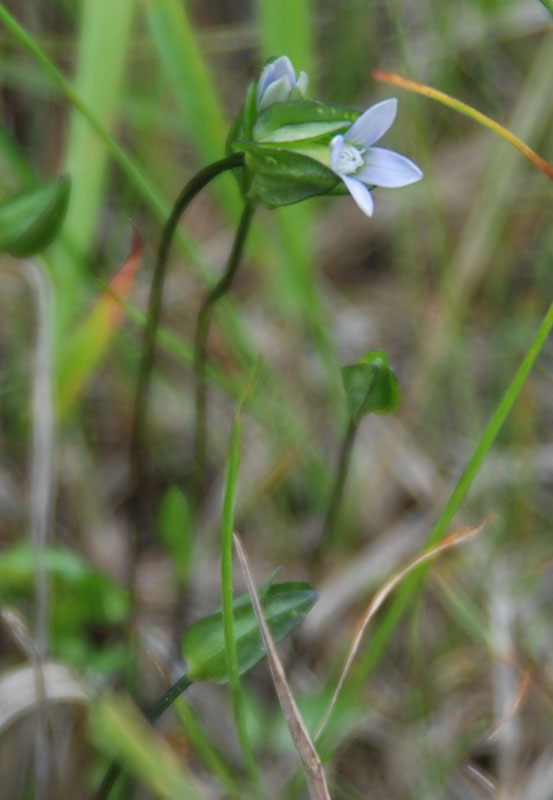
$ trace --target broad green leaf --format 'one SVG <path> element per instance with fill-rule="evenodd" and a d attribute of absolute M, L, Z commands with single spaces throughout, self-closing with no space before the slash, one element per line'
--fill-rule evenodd
<path fill-rule="evenodd" d="M 26 257 L 37 253 L 49 245 L 57 235 L 64 219 L 68 204 L 71 183 L 69 177 L 65 176 L 55 181 L 48 181 L 4 199 L 0 203 L 0 252 L 7 252 L 16 257 Z"/>
<path fill-rule="evenodd" d="M 271 106 L 259 115 L 253 128 L 253 139 L 259 143 L 278 143 L 317 139 L 323 137 L 329 138 L 336 133 L 347 130 L 360 115 L 359 111 L 344 106 L 328 105 L 313 101 L 304 100 L 288 103 L 278 103 Z"/>
<path fill-rule="evenodd" d="M 247 197 L 255 202 L 260 202 L 270 207 L 274 207 L 292 204 L 313 196 L 327 193 L 336 185 L 339 179 L 331 170 L 315 159 L 302 154 L 282 149 L 264 147 L 241 141 L 235 143 L 234 147 L 246 153 L 246 166 L 252 174 L 247 191 Z"/>
<path fill-rule="evenodd" d="M 354 364 L 341 369 L 342 380 L 351 417 L 356 421 L 366 414 L 371 413 L 387 414 L 394 410 L 399 403 L 400 395 L 395 375 L 389 367 L 385 351 L 369 351 Z"/>
<path fill-rule="evenodd" d="M 162 499 L 158 511 L 156 528 L 161 539 L 169 551 L 175 571 L 179 579 L 184 580 L 188 577 L 192 548 L 192 522 L 190 508 L 185 496 L 176 486 L 168 488 Z"/>
<path fill-rule="evenodd" d="M 187 663 L 187 675 L 191 681 L 213 681 L 217 683 L 224 683 L 228 681 L 228 676 L 224 636 L 222 611 L 220 609 L 200 620 L 186 631 L 181 642 L 182 653 Z M 262 606 L 273 638 L 277 642 L 290 632 L 307 613 L 316 601 L 318 595 L 307 583 L 299 582 L 273 584 L 262 593 Z M 265 653 L 255 616 L 248 595 L 243 595 L 233 600 L 234 631 L 239 671 L 241 675 L 250 669 L 261 660 Z"/>

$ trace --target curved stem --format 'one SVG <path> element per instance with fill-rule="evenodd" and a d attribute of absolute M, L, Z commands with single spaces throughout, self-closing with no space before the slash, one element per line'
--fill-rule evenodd
<path fill-rule="evenodd" d="M 215 305 L 229 289 L 237 271 L 254 211 L 254 205 L 246 202 L 223 275 L 207 295 L 199 311 L 196 324 L 194 349 L 195 395 L 195 428 L 193 458 L 194 472 L 193 481 L 193 493 L 195 505 L 198 506 L 202 498 L 205 486 L 207 429 L 206 420 L 206 346 L 211 320 Z"/>
<path fill-rule="evenodd" d="M 151 722 L 157 720 L 164 712 L 192 683 L 185 674 L 175 682 L 165 693 L 151 708 L 146 714 L 146 718 Z M 114 760 L 108 769 L 95 795 L 95 800 L 107 800 L 112 788 L 123 770 L 122 764 Z"/>
<path fill-rule="evenodd" d="M 142 517 L 142 505 L 139 501 L 144 473 L 145 454 L 144 449 L 144 436 L 148 395 L 154 360 L 155 343 L 161 311 L 163 287 L 167 271 L 169 250 L 181 216 L 194 197 L 214 178 L 223 172 L 244 165 L 244 157 L 243 153 L 236 153 L 212 164 L 200 171 L 184 188 L 175 203 L 163 231 L 152 280 L 138 381 L 134 404 L 130 451 L 132 485 L 137 493 L 135 502 L 136 518 L 134 528 L 133 556 L 131 560 L 131 580 L 139 544 L 138 526 Z"/>
<path fill-rule="evenodd" d="M 335 541 L 335 529 L 343 497 L 345 483 L 350 465 L 353 446 L 358 428 L 359 420 L 349 419 L 339 453 L 338 464 L 333 487 L 321 536 L 318 555 L 319 560 Z"/>

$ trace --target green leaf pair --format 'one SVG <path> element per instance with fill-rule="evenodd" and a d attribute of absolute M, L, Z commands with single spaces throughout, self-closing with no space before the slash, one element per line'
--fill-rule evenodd
<path fill-rule="evenodd" d="M 338 176 L 330 169 L 329 154 L 330 141 L 333 136 L 348 129 L 359 116 L 359 112 L 351 108 L 304 100 L 274 104 L 258 115 L 256 107 L 254 89 L 250 87 L 243 109 L 229 136 L 228 148 L 230 152 L 241 151 L 246 154 L 246 172 L 241 177 L 241 189 L 248 200 L 261 203 L 272 208 L 295 203 L 313 196 L 346 191 Z"/>
<path fill-rule="evenodd" d="M 0 252 L 6 252 L 18 258 L 32 256 L 47 247 L 58 234 L 65 217 L 70 195 L 70 178 L 66 176 L 54 181 L 48 181 L 13 195 L 0 201 Z"/>
<path fill-rule="evenodd" d="M 228 682 L 229 678 L 227 666 L 222 611 L 220 609 L 198 621 L 185 632 L 181 642 L 182 653 L 187 663 L 187 677 L 192 681 L 212 681 L 218 683 Z M 312 607 L 318 596 L 308 583 L 300 582 L 288 582 L 272 585 L 261 592 L 261 602 L 268 625 L 274 640 L 278 642 L 296 626 Z M 263 658 L 265 652 L 252 606 L 248 595 L 242 595 L 233 601 L 234 628 L 239 674 L 245 673 Z"/>
<path fill-rule="evenodd" d="M 386 414 L 395 410 L 400 400 L 400 394 L 396 378 L 389 366 L 385 352 L 380 350 L 368 352 L 354 364 L 341 368 L 341 374 L 351 419 L 355 422 L 368 413 Z"/>

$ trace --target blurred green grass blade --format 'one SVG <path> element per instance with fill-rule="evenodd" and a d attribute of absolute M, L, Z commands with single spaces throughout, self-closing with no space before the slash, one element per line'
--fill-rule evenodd
<path fill-rule="evenodd" d="M 286 55 L 290 58 L 295 69 L 307 71 L 311 80 L 310 71 L 313 65 L 313 37 L 314 25 L 312 0 L 307 0 L 257 0 L 257 12 L 262 54 L 264 59 Z"/>
<path fill-rule="evenodd" d="M 206 733 L 203 728 L 195 713 L 186 700 L 179 698 L 174 705 L 174 709 L 182 725 L 187 737 L 211 774 L 217 778 L 228 794 L 234 800 L 241 800 L 243 796 L 243 791 L 230 766 Z"/>
<path fill-rule="evenodd" d="M 102 292 L 89 313 L 73 332 L 64 350 L 63 358 L 59 362 L 57 372 L 56 399 L 56 409 L 59 421 L 65 418 L 86 382 L 105 354 L 112 337 L 123 317 L 123 307 L 121 301 L 125 299 L 131 289 L 140 261 L 142 249 L 139 237 L 135 234 L 131 250 L 126 260 L 111 279 L 106 291 Z"/>
<path fill-rule="evenodd" d="M 162 68 L 174 92 L 186 136 L 192 141 L 202 161 L 207 164 L 224 156 L 228 124 L 214 85 L 200 50 L 184 4 L 178 0 L 151 0 L 147 4 L 146 15 Z M 239 192 L 232 176 L 223 176 L 214 187 L 214 191 L 227 211 L 233 211 L 239 205 Z"/>
<path fill-rule="evenodd" d="M 194 789 L 182 770 L 176 755 L 165 741 L 159 736 L 129 699 L 113 694 L 108 694 L 96 700 L 91 706 L 89 720 L 91 738 L 101 750 L 117 757 L 124 765 L 127 771 L 147 786 L 156 798 L 164 800 L 202 800 L 201 795 Z"/>
<path fill-rule="evenodd" d="M 547 310 L 526 353 L 507 388 L 500 399 L 470 458 L 454 487 L 426 541 L 426 547 L 431 547 L 442 539 L 478 473 L 497 436 L 505 423 L 520 392 L 544 344 L 547 340 L 553 328 L 553 302 Z M 353 672 L 352 687 L 358 687 L 362 683 L 379 659 L 413 594 L 421 584 L 426 572 L 426 567 L 421 567 L 404 581 L 389 609 L 383 614 L 382 619 L 374 628 L 369 646 L 357 667 Z"/>
<path fill-rule="evenodd" d="M 16 144 L 13 140 L 4 126 L 0 123 L 0 174 L 7 172 L 13 177 L 17 184 L 12 187 L 15 189 L 24 188 L 32 184 L 36 178 L 36 174 L 23 155 Z M 4 192 L 0 192 L 0 199 L 3 193 Z"/>
<path fill-rule="evenodd" d="M 489 621 L 485 614 L 479 609 L 474 601 L 463 588 L 455 583 L 451 575 L 444 578 L 441 574 L 434 578 L 439 590 L 438 597 L 445 610 L 457 625 L 476 642 L 483 644 L 493 653 L 494 647 L 493 638 L 491 634 Z"/>
<path fill-rule="evenodd" d="M 259 366 L 257 361 L 251 377 L 238 402 L 231 429 L 229 448 L 225 466 L 225 480 L 223 506 L 221 518 L 221 600 L 227 673 L 229 678 L 235 723 L 245 767 L 253 786 L 260 788 L 259 775 L 246 723 L 243 694 L 240 679 L 239 661 L 236 644 L 233 605 L 232 556 L 232 538 L 234 530 L 234 516 L 242 431 L 242 413 L 257 377 Z"/>
<path fill-rule="evenodd" d="M 77 62 L 74 89 L 108 132 L 112 129 L 115 115 L 121 104 L 121 92 L 135 0 L 84 0 L 81 6 L 77 52 Z M 75 106 L 70 114 L 69 133 L 65 156 L 65 170 L 72 176 L 73 190 L 64 230 L 70 233 L 73 246 L 79 254 L 86 254 L 90 246 L 103 204 L 107 159 L 108 153 L 106 143 L 100 139 Z M 72 259 L 62 266 L 66 270 L 84 269 L 85 262 L 77 259 Z"/>

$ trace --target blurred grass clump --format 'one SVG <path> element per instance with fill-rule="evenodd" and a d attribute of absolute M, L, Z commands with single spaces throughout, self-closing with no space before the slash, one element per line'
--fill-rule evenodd
<path fill-rule="evenodd" d="M 133 739 L 136 710 L 126 699 L 97 691 L 124 686 L 147 707 L 185 670 L 177 644 L 185 629 L 220 603 L 219 539 L 225 463 L 234 410 L 259 354 L 264 358 L 244 412 L 232 522 L 243 538 L 261 585 L 279 564 L 286 580 L 312 582 L 320 601 L 280 651 L 308 729 L 315 730 L 331 696 L 358 621 L 377 587 L 421 548 L 525 354 L 553 297 L 550 183 L 506 143 L 447 107 L 371 80 L 372 68 L 396 72 L 448 92 L 502 123 L 550 162 L 553 158 L 553 20 L 538 0 L 389 0 L 210 2 L 107 0 L 7 1 L 0 4 L 0 200 L 63 174 L 71 175 L 70 203 L 60 236 L 34 260 L 44 283 L 12 256 L 0 261 L 0 603 L 20 616 L 4 616 L 0 637 L 0 770 L 3 798 L 93 796 L 113 747 L 154 797 L 305 797 L 305 787 L 263 663 L 242 680 L 243 708 L 262 788 L 246 777 L 228 693 L 214 686 L 193 687 L 160 725 L 162 739 L 144 724 Z M 504 797 L 536 800 L 549 797 L 553 637 L 548 611 L 552 585 L 553 351 L 548 341 L 450 527 L 493 519 L 477 541 L 435 563 L 399 620 L 387 612 L 363 645 L 319 746 L 333 800 Z M 226 133 L 266 59 L 285 53 L 310 76 L 310 96 L 362 109 L 393 94 L 399 101 L 398 118 L 384 144 L 415 159 L 426 179 L 398 193 L 378 188 L 376 215 L 368 221 L 346 196 L 257 213 L 237 281 L 217 310 L 209 337 L 208 488 L 200 510 L 191 508 L 194 322 L 206 291 L 223 269 L 242 206 L 233 176 L 223 175 L 195 199 L 179 229 L 171 255 L 148 409 L 145 470 L 140 487 L 134 486 L 128 453 L 152 263 L 173 202 L 193 173 L 224 155 Z M 330 550 L 318 551 L 347 413 L 339 371 L 370 350 L 385 350 L 401 390 L 402 402 L 394 414 L 361 421 Z M 46 675 L 42 690 L 24 671 L 39 661 L 76 670 Z M 88 730 L 84 705 L 71 681 L 85 687 L 93 722 Z M 36 435 L 51 400 L 50 441 Z M 130 782 L 121 781 L 111 796 L 134 797 Z M 26 767 L 41 757 L 47 778 Z M 38 540 L 31 536 L 39 519 L 48 520 Z M 132 517 L 138 487 L 141 513 Z"/>

